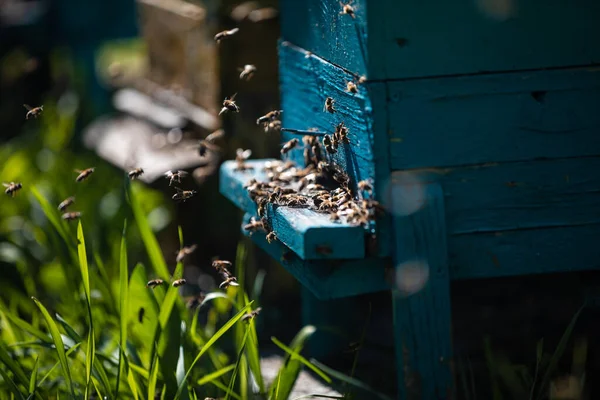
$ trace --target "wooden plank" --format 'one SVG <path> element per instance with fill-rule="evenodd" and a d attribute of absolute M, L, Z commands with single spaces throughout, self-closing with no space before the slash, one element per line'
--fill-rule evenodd
<path fill-rule="evenodd" d="M 574 157 L 600 154 L 600 68 L 590 68 L 521 73 L 418 80 L 389 83 L 390 106 L 390 161 L 392 169 L 399 169 L 476 164 L 486 162 L 519 161 L 537 158 Z"/>
<path fill-rule="evenodd" d="M 490 231 L 497 231 L 600 223 L 600 174 L 600 157 L 586 157 L 588 158 L 558 159 L 449 168 L 435 168 L 405 171 L 397 171 L 392 174 L 392 182 L 413 182 L 416 189 L 411 192 L 415 198 L 420 196 L 422 185 L 431 182 L 440 182 L 444 191 L 446 210 L 446 221 L 449 234 L 460 234 Z M 392 210 L 393 214 L 402 210 Z"/>
<path fill-rule="evenodd" d="M 600 247 L 598 243 L 600 224 L 589 225 L 508 231 L 452 236 L 448 239 L 450 267 L 452 279 L 465 279 L 499 277 L 558 272 L 600 270 Z"/>
<path fill-rule="evenodd" d="M 274 207 L 270 205 L 267 211 L 267 218 L 279 240 L 296 253 L 302 260 L 327 259 L 353 259 L 363 258 L 365 254 L 365 230 L 360 226 L 353 226 L 346 224 L 332 222 L 328 215 L 307 209 L 280 206 Z M 264 171 L 264 163 L 270 160 L 253 160 L 247 163 L 254 170 L 241 172 L 235 171 L 236 161 L 228 161 L 222 164 L 221 169 L 220 190 L 222 194 L 247 213 L 256 214 L 256 205 L 250 198 L 244 186 L 252 177 L 260 181 L 267 181 Z"/>
<path fill-rule="evenodd" d="M 479 73 L 491 71 L 505 71 L 585 65 L 600 63 L 600 43 L 589 38 L 600 37 L 600 3 L 594 0 L 558 1 L 534 0 L 524 2 L 479 0 L 458 2 L 441 0 L 424 2 L 417 0 L 387 0 L 369 2 L 368 9 L 369 56 L 374 64 L 369 73 L 369 79 L 385 79 Z M 307 25 L 305 29 L 313 29 Z"/>
<path fill-rule="evenodd" d="M 452 348 L 451 335 L 450 282 L 448 265 L 443 193 L 438 183 L 425 184 L 422 200 L 423 206 L 411 213 L 395 216 L 394 220 L 395 234 L 395 246 L 394 262 L 396 266 L 397 288 L 393 290 L 394 322 L 398 379 L 398 399 L 446 399 L 453 398 L 454 387 L 451 369 Z M 393 183 L 392 193 L 394 201 L 401 199 L 407 188 L 401 183 Z"/>
<path fill-rule="evenodd" d="M 256 233 L 250 236 L 259 247 L 276 260 L 304 286 L 320 300 L 334 299 L 381 291 L 390 289 L 390 278 L 393 274 L 391 259 L 370 258 L 347 260 L 303 260 L 299 257 L 280 241 L 276 241 L 270 244 L 266 240 L 264 234 Z M 249 221 L 251 214 L 245 214 L 242 226 Z M 248 235 L 248 232 L 242 229 L 243 234 Z"/>
<path fill-rule="evenodd" d="M 348 15 L 339 15 L 342 8 L 339 0 L 306 0 L 302 1 L 280 1 L 281 33 L 283 39 L 303 48 L 318 56 L 347 69 L 358 75 L 363 75 L 367 73 L 366 60 L 366 0 L 356 0 L 351 3 L 356 11 L 356 18 L 354 19 Z"/>

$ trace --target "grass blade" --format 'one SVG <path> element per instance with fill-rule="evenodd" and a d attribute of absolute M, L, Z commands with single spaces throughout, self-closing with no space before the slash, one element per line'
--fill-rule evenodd
<path fill-rule="evenodd" d="M 38 385 L 39 386 L 41 386 L 43 382 L 45 382 L 54 370 L 59 366 L 60 362 L 61 361 L 57 361 L 51 369 L 43 376 Z M 68 350 L 67 349 L 66 356 L 68 357 L 69 355 L 77 350 L 81 344 L 82 343 L 77 343 Z"/>
<path fill-rule="evenodd" d="M 33 299 L 35 303 L 41 311 L 49 330 L 54 342 L 56 352 L 58 356 L 63 372 L 71 393 L 72 397 L 76 397 L 75 396 L 71 374 L 65 353 L 64 344 L 61 337 L 60 332 L 56 324 L 48 312 L 44 305 L 39 302 L 34 296 Z"/>
<path fill-rule="evenodd" d="M 24 400 L 24 398 L 18 387 L 14 381 L 10 377 L 1 367 L 0 370 L 0 374 L 3 377 L 4 381 L 8 383 L 11 389 L 15 396 L 16 397 L 21 399 Z"/>
<path fill-rule="evenodd" d="M 235 364 L 231 364 L 214 372 L 204 376 L 200 379 L 197 381 L 197 385 L 200 386 L 204 385 L 211 382 L 216 379 L 226 374 L 231 371 L 235 368 Z"/>
<path fill-rule="evenodd" d="M 218 380 L 214 380 L 210 382 L 212 384 L 218 388 L 222 390 L 228 395 L 237 400 L 243 400 L 243 398 L 239 395 L 232 391 L 226 386 Z"/>
<path fill-rule="evenodd" d="M 230 378 L 229 389 L 231 391 L 233 391 L 238 370 L 242 362 L 243 354 L 248 336 L 249 330 L 249 326 L 247 326 L 238 352 L 237 358 L 231 379 Z M 241 382 L 241 394 L 243 398 L 247 398 L 247 391 L 246 382 Z M 229 390 L 226 395 L 225 400 L 229 400 Z"/>
<path fill-rule="evenodd" d="M 23 370 L 20 364 L 15 361 L 10 355 L 2 343 L 0 341 L 0 360 L 13 374 L 18 383 L 27 388 L 29 380 Z M 18 387 L 16 383 L 14 387 Z"/>
<path fill-rule="evenodd" d="M 158 355 L 156 352 L 151 366 L 149 379 L 148 384 L 148 400 L 155 400 L 156 388 L 157 383 L 158 379 L 159 363 Z"/>
<path fill-rule="evenodd" d="M 37 380 L 38 370 L 39 356 L 37 356 L 32 371 L 29 384 L 29 397 L 33 397 L 34 394 L 37 387 Z"/>
<path fill-rule="evenodd" d="M 120 381 L 123 373 L 124 367 L 123 359 L 127 341 L 127 326 L 128 304 L 128 264 L 127 253 L 126 230 L 126 220 L 124 224 L 119 257 L 120 271 L 120 275 L 119 283 L 120 287 L 119 294 L 120 330 L 119 345 L 120 343 L 119 360 L 117 374 L 115 394 L 118 395 Z"/>
<path fill-rule="evenodd" d="M 291 356 L 291 360 L 297 360 L 299 361 L 309 368 L 314 372 L 326 382 L 329 384 L 333 381 L 325 373 L 311 363 L 305 358 L 299 354 L 295 351 L 291 349 L 274 337 L 270 339 L 279 347 Z"/>
<path fill-rule="evenodd" d="M 204 353 L 209 350 L 211 346 L 229 330 L 236 322 L 240 320 L 243 315 L 251 308 L 252 302 L 243 308 L 233 317 L 220 328 L 206 343 L 201 349 L 191 364 L 186 372 L 185 376 L 180 385 L 177 393 L 175 399 L 178 399 L 186 384 L 187 379 L 193 368 L 198 361 Z"/>
<path fill-rule="evenodd" d="M 78 222 L 77 233 L 78 244 L 77 246 L 80 270 L 81 272 L 85 295 L 88 313 L 89 325 L 88 340 L 86 352 L 85 366 L 86 374 L 86 386 L 84 398 L 87 400 L 89 397 L 91 386 L 92 368 L 94 364 L 95 350 L 95 343 L 91 302 L 91 295 L 89 275 L 89 271 L 85 241 L 81 221 Z"/>

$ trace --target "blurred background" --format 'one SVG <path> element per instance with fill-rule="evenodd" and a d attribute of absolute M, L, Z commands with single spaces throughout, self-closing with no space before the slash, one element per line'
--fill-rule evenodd
<path fill-rule="evenodd" d="M 143 198 L 143 208 L 172 269 L 179 244 L 177 227 L 182 226 L 186 244 L 198 244 L 198 248 L 187 260 L 185 275 L 191 290 L 213 291 L 219 283 L 210 267 L 211 258 L 234 259 L 239 240 L 247 240 L 240 234 L 241 212 L 219 194 L 218 167 L 221 161 L 234 158 L 237 148 L 252 149 L 252 158 L 279 157 L 279 134 L 266 132 L 255 123 L 257 117 L 279 107 L 277 44 L 279 29 L 277 1 L 191 0 L 0 0 L 0 176 L 3 182 L 21 181 L 25 188 L 34 186 L 54 204 L 73 194 L 90 236 L 88 240 L 108 265 L 117 264 L 123 219 L 133 220 L 125 199 L 123 183 L 127 171 L 140 166 L 146 172 L 140 181 L 133 182 L 132 190 Z M 535 366 L 536 344 L 543 337 L 551 350 L 585 299 L 598 306 L 600 293 L 584 292 L 583 283 L 598 279 L 591 274 L 567 275 L 454 283 L 452 289 L 457 370 L 462 371 L 460 387 L 481 386 L 480 395 L 490 389 L 490 357 L 497 353 L 511 360 L 512 374 L 525 373 L 517 366 Z M 21 195 L 31 201 L 12 201 L 7 195 L 0 200 L 0 259 L 2 296 L 19 298 L 31 293 L 49 302 L 69 287 L 68 277 L 53 252 L 49 225 L 32 193 L 25 189 Z M 260 289 L 261 316 L 258 322 L 265 347 L 273 335 L 287 342 L 311 317 L 302 318 L 302 301 L 309 297 L 282 267 L 250 244 L 246 280 Z M 356 375 L 383 392 L 394 393 L 395 383 L 390 293 L 381 293 L 340 301 L 348 312 L 349 335 L 358 337 L 367 325 L 366 348 Z M 174 191 L 162 174 L 174 168 L 190 172 L 183 188 L 199 191 L 195 197 L 181 204 L 170 201 Z M 581 316 L 572 337 L 579 338 L 579 349 L 598 333 L 596 307 Z M 195 143 L 221 127 L 225 132 L 220 155 L 199 156 Z M 133 263 L 146 257 L 140 237 L 133 224 L 129 231 L 129 252 Z M 217 115 L 223 98 L 234 94 L 242 112 Z M 326 362 L 347 372 L 352 368 L 353 354 L 341 353 Z M 83 186 L 75 186 L 76 169 L 95 167 L 94 180 Z M 584 350 L 583 362 L 591 373 L 599 370 L 598 357 Z M 218 44 L 212 39 L 217 32 L 239 26 L 239 33 Z M 239 80 L 240 68 L 251 63 L 258 69 L 251 80 Z M 26 105 L 44 107 L 42 117 L 26 119 Z M 581 366 L 581 358 L 561 362 Z M 260 9 L 271 10 L 262 14 L 251 11 Z M 67 305 L 55 304 L 57 310 Z"/>

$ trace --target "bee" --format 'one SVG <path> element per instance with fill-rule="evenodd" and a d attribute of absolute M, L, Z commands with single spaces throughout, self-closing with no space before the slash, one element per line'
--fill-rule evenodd
<path fill-rule="evenodd" d="M 214 36 L 214 40 L 218 43 L 223 39 L 227 37 L 231 36 L 235 34 L 240 30 L 237 27 L 230 30 L 225 30 L 218 33 Z"/>
<path fill-rule="evenodd" d="M 229 97 L 225 97 L 225 98 L 222 104 L 223 106 L 219 114 L 220 115 L 225 112 L 229 111 L 239 113 L 240 109 L 235 102 L 235 98 L 237 94 L 236 92 L 233 96 Z"/>
<path fill-rule="evenodd" d="M 11 196 L 11 197 L 15 197 L 16 193 L 21 189 L 22 189 L 22 184 L 20 183 L 11 182 L 9 183 L 3 183 L 3 185 L 6 189 L 5 190 L 5 194 L 7 194 Z"/>
<path fill-rule="evenodd" d="M 215 152 L 221 150 L 214 144 L 216 140 L 221 139 L 225 133 L 223 129 L 219 129 L 208 135 L 205 139 L 199 140 L 198 147 L 199 156 L 204 157 L 208 149 L 209 150 Z"/>
<path fill-rule="evenodd" d="M 320 211 L 329 211 L 333 210 L 337 208 L 337 204 L 331 200 L 329 199 L 322 199 L 319 204 L 318 209 Z"/>
<path fill-rule="evenodd" d="M 206 297 L 206 295 L 202 292 L 195 296 L 194 296 L 190 299 L 189 300 L 186 305 L 188 309 L 194 309 L 202 305 L 202 303 Z"/>
<path fill-rule="evenodd" d="M 172 286 L 174 287 L 178 287 L 186 284 L 187 281 L 186 280 L 182 278 L 183 279 L 178 279 L 172 282 Z"/>
<path fill-rule="evenodd" d="M 254 168 L 247 165 L 246 164 L 246 160 L 251 156 L 252 152 L 250 149 L 242 150 L 244 149 L 238 148 L 236 151 L 236 159 L 235 157 L 236 165 L 235 170 L 238 171 L 243 171 L 247 170 L 252 169 Z"/>
<path fill-rule="evenodd" d="M 371 184 L 370 180 L 363 180 L 357 183 L 357 185 L 359 190 L 364 191 L 370 193 L 372 193 L 373 189 L 372 182 Z"/>
<path fill-rule="evenodd" d="M 88 178 L 95 170 L 95 168 L 93 167 L 82 170 L 75 170 L 75 172 L 77 172 L 79 174 L 76 179 L 76 182 L 80 182 Z"/>
<path fill-rule="evenodd" d="M 27 121 L 30 117 L 36 118 L 42 114 L 43 112 L 43 105 L 38 107 L 33 108 L 27 104 L 23 104 L 27 111 L 26 118 Z"/>
<path fill-rule="evenodd" d="M 230 261 L 224 260 L 215 259 L 212 263 L 212 267 L 219 271 L 225 270 L 230 267 L 232 267 L 232 263 Z"/>
<path fill-rule="evenodd" d="M 246 64 L 243 68 L 238 68 L 239 72 L 240 71 L 239 79 L 248 81 L 252 78 L 257 69 L 256 66 L 250 64 Z"/>
<path fill-rule="evenodd" d="M 268 202 L 267 198 L 262 197 L 257 199 L 257 212 L 258 216 L 263 217 L 266 213 L 266 209 Z"/>
<path fill-rule="evenodd" d="M 323 110 L 330 113 L 334 113 L 337 111 L 334 107 L 335 101 L 333 98 L 329 97 L 327 97 L 325 101 L 324 107 Z"/>
<path fill-rule="evenodd" d="M 327 153 L 331 154 L 335 154 L 337 150 L 336 149 L 337 146 L 334 146 L 334 139 L 329 135 L 325 135 L 323 138 L 323 144 Z"/>
<path fill-rule="evenodd" d="M 346 90 L 347 92 L 355 94 L 358 93 L 358 88 L 356 84 L 352 81 L 348 81 L 346 85 Z"/>
<path fill-rule="evenodd" d="M 271 231 L 266 235 L 266 239 L 269 244 L 270 244 L 276 240 L 277 240 L 277 237 L 274 231 Z"/>
<path fill-rule="evenodd" d="M 350 144 L 348 137 L 349 130 L 348 129 L 345 125 L 343 121 L 336 126 L 334 136 L 341 142 L 346 144 Z"/>
<path fill-rule="evenodd" d="M 171 187 L 174 182 L 181 183 L 181 178 L 182 178 L 188 175 L 188 173 L 184 171 L 178 170 L 171 170 L 173 171 L 168 171 L 164 174 L 167 179 L 169 179 L 169 187 L 170 185 Z"/>
<path fill-rule="evenodd" d="M 265 132 L 276 131 L 280 131 L 281 129 L 281 125 L 282 125 L 281 121 L 277 120 L 273 120 L 264 124 L 264 130 Z"/>
<path fill-rule="evenodd" d="M 258 221 L 253 217 L 251 217 L 249 223 L 244 226 L 244 230 L 250 232 L 250 234 L 257 231 L 258 230 L 264 229 L 264 225 L 262 221 Z"/>
<path fill-rule="evenodd" d="M 138 178 L 143 174 L 144 174 L 144 170 L 141 168 L 136 168 L 136 169 L 129 171 L 128 175 L 131 180 L 134 180 Z"/>
<path fill-rule="evenodd" d="M 59 211 L 63 212 L 64 210 L 75 202 L 75 197 L 73 196 L 71 196 L 62 201 L 59 205 L 58 208 Z"/>
<path fill-rule="evenodd" d="M 185 257 L 191 254 L 196 250 L 197 246 L 198 245 L 193 245 L 188 247 L 184 247 L 177 253 L 176 262 L 178 263 L 184 260 Z"/>
<path fill-rule="evenodd" d="M 281 152 L 282 155 L 287 153 L 297 146 L 299 142 L 300 141 L 296 138 L 294 138 L 284 144 L 280 152 Z"/>
<path fill-rule="evenodd" d="M 146 285 L 147 288 L 151 288 L 153 289 L 156 287 L 164 284 L 164 281 L 161 279 L 155 279 L 148 281 Z"/>
<path fill-rule="evenodd" d="M 257 307 L 256 309 L 248 313 L 241 317 L 241 320 L 249 320 L 254 318 L 259 314 L 262 309 L 261 307 Z"/>
<path fill-rule="evenodd" d="M 366 82 L 367 81 L 367 77 L 363 75 L 364 76 L 360 76 L 358 80 L 358 84 L 362 84 Z"/>
<path fill-rule="evenodd" d="M 346 4 L 345 4 L 340 1 L 340 5 L 342 6 L 342 11 L 340 12 L 340 16 L 341 15 L 345 14 L 351 16 L 353 19 L 356 18 L 354 7 L 351 5 L 353 1 L 351 1 Z"/>
<path fill-rule="evenodd" d="M 230 286 L 239 286 L 239 284 L 237 282 L 237 278 L 233 276 L 230 276 L 222 282 L 219 286 L 219 288 L 223 289 L 227 289 Z"/>
<path fill-rule="evenodd" d="M 79 219 L 81 216 L 81 212 L 67 212 L 69 213 L 65 213 L 62 215 L 62 219 L 67 221 L 71 221 Z"/>
<path fill-rule="evenodd" d="M 274 18 L 279 14 L 276 8 L 270 7 L 266 7 L 258 9 L 251 11 L 248 15 L 248 19 L 252 22 L 256 23 L 257 22 Z"/>
<path fill-rule="evenodd" d="M 193 190 L 184 190 L 180 188 L 176 187 L 175 186 L 176 192 L 172 197 L 173 200 L 178 201 L 182 201 L 184 202 L 188 199 L 192 197 L 196 194 L 197 194 L 197 191 Z"/>
<path fill-rule="evenodd" d="M 144 321 L 143 320 L 145 313 L 145 309 L 142 307 L 141 307 L 138 312 L 138 320 L 140 324 Z"/>
<path fill-rule="evenodd" d="M 256 120 L 257 125 L 263 124 L 274 120 L 280 116 L 283 111 L 284 110 L 273 110 L 264 115 L 260 117 Z"/>

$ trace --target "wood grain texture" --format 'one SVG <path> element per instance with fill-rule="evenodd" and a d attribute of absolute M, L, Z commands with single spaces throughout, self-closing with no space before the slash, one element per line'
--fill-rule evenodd
<path fill-rule="evenodd" d="M 368 3 L 368 52 L 372 66 L 369 72 L 370 79 L 397 79 L 402 78 L 462 74 L 585 65 L 600 63 L 600 43 L 589 38 L 600 37 L 600 3 L 595 0 L 557 1 L 533 0 L 525 2 L 480 0 L 456 2 L 440 0 L 425 2 L 417 0 L 376 0 Z"/>
<path fill-rule="evenodd" d="M 431 183 L 424 186 L 423 206 L 415 212 L 394 218 L 395 236 L 395 247 L 394 262 L 396 266 L 398 288 L 393 291 L 394 322 L 398 376 L 398 399 L 451 399 L 454 389 L 451 368 L 452 349 L 451 334 L 450 277 L 448 266 L 443 192 L 439 184 Z M 402 183 L 395 183 L 392 192 L 394 200 L 401 198 L 406 189 Z M 424 286 L 420 287 L 408 281 L 416 273 L 425 279 Z M 406 274 L 407 268 L 412 268 L 413 274 Z"/>
<path fill-rule="evenodd" d="M 389 83 L 390 106 L 390 163 L 393 170 L 412 168 L 476 164 L 487 162 L 519 161 L 539 158 L 574 157 L 600 154 L 600 68 L 541 71 L 534 72 L 416 80 Z"/>
<path fill-rule="evenodd" d="M 347 69 L 358 75 L 363 75 L 367 73 L 366 48 L 366 0 L 356 0 L 351 3 L 356 11 L 356 18 L 354 19 L 348 15 L 339 15 L 342 8 L 339 0 L 289 0 L 280 2 L 281 33 L 283 40 L 288 41 L 332 63 Z"/>
<path fill-rule="evenodd" d="M 586 157 L 582 158 L 556 159 L 498 164 L 494 163 L 467 167 L 421 169 L 409 171 L 397 171 L 392 174 L 393 183 L 412 182 L 418 189 L 415 196 L 420 196 L 421 186 L 431 182 L 440 182 L 444 191 L 446 210 L 446 221 L 449 234 L 459 234 L 575 225 L 594 224 L 600 223 L 600 157 Z"/>
<path fill-rule="evenodd" d="M 589 225 L 508 231 L 449 236 L 449 259 L 452 279 L 462 279 L 485 278 L 559 272 L 600 270 L 600 246 L 597 245 L 600 232 L 600 224 Z"/>
<path fill-rule="evenodd" d="M 279 240 L 304 260 L 321 259 L 354 259 L 363 258 L 365 254 L 365 230 L 359 226 L 331 222 L 329 216 L 325 214 L 306 209 L 269 205 L 266 216 Z M 235 170 L 236 161 L 228 161 L 222 164 L 220 172 L 220 190 L 223 195 L 247 213 L 256 214 L 256 205 L 250 198 L 244 186 L 250 179 L 255 178 L 259 181 L 267 181 L 263 168 L 265 162 L 270 160 L 252 160 L 247 163 L 253 170 L 241 172 Z"/>
<path fill-rule="evenodd" d="M 266 240 L 264 234 L 256 233 L 250 236 L 255 243 L 275 260 L 279 260 L 280 264 L 319 299 L 324 300 L 340 298 L 381 291 L 390 289 L 391 260 L 383 258 L 370 258 L 350 260 L 303 260 L 299 257 L 280 241 L 276 241 L 270 244 Z M 245 214 L 242 226 L 249 221 L 251 214 Z M 242 231 L 246 236 L 248 234 L 242 227 Z"/>

